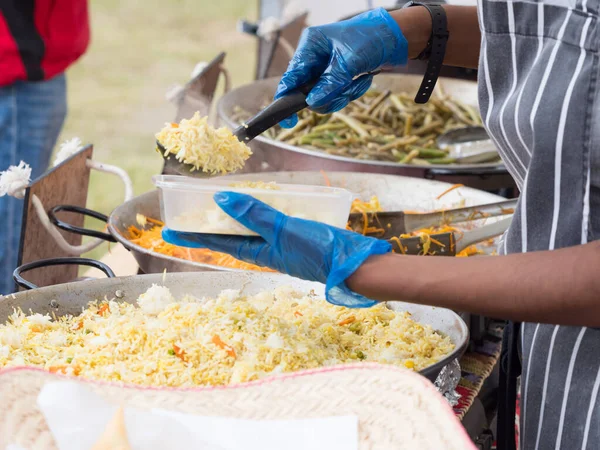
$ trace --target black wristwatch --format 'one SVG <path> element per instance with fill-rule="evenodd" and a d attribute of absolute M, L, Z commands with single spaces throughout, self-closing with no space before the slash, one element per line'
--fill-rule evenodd
<path fill-rule="evenodd" d="M 449 36 L 446 14 L 444 8 L 438 4 L 430 4 L 411 1 L 402 7 L 407 8 L 415 6 L 422 6 L 426 8 L 431 16 L 432 20 L 432 32 L 426 48 L 420 53 L 417 59 L 422 60 L 428 60 L 427 68 L 422 82 L 418 92 L 415 98 L 415 102 L 419 104 L 427 103 L 432 93 L 435 86 L 444 61 L 446 46 Z"/>

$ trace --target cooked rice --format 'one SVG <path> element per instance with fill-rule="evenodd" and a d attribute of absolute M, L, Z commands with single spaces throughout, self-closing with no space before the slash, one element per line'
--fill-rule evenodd
<path fill-rule="evenodd" d="M 172 123 L 167 123 L 161 131 L 156 134 L 156 138 L 166 150 L 164 157 L 174 156 L 178 161 L 192 166 L 193 170 L 214 174 L 222 174 L 234 172 L 242 168 L 252 153 L 248 146 L 237 139 L 228 128 L 223 127 L 216 129 L 209 125 L 207 117 L 201 117 L 197 111 L 191 119 L 183 119 L 180 124 Z"/>
<path fill-rule="evenodd" d="M 343 363 L 366 361 L 388 363 L 406 367 L 417 371 L 440 360 L 454 348 L 450 339 L 412 320 L 409 313 L 392 311 L 383 304 L 367 309 L 352 310 L 332 305 L 312 294 L 304 294 L 285 287 L 247 297 L 237 291 L 223 291 L 217 298 L 199 299 L 187 296 L 177 302 L 166 287 L 153 286 L 133 304 L 113 301 L 92 302 L 80 316 L 55 318 L 38 314 L 28 315 L 16 310 L 6 325 L 0 325 L 0 367 L 25 365 L 41 367 L 51 371 L 94 379 L 158 386 L 224 385 L 258 379 L 269 375 Z"/>

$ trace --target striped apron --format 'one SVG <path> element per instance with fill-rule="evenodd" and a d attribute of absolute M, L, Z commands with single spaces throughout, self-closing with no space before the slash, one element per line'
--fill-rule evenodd
<path fill-rule="evenodd" d="M 479 0 L 479 15 L 482 39 L 479 73 L 479 97 L 482 116 L 486 127 L 501 151 L 505 164 L 519 186 L 521 193 L 512 225 L 501 241 L 501 254 L 550 250 L 582 244 L 600 237 L 600 72 L 598 49 L 600 42 L 598 19 L 600 0 L 547 0 L 541 1 Z M 521 327 L 519 345 L 522 357 L 521 394 L 521 449 L 600 449 L 600 329 L 525 323 Z M 509 280 L 506 295 L 510 295 Z"/>

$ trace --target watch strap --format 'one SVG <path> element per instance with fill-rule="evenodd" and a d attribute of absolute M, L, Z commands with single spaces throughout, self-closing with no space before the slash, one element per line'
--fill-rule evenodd
<path fill-rule="evenodd" d="M 434 89 L 442 67 L 445 55 L 447 42 L 449 37 L 449 33 L 447 27 L 447 18 L 444 8 L 438 4 L 429 4 L 410 1 L 403 7 L 406 8 L 416 6 L 422 6 L 427 9 L 432 19 L 432 32 L 426 48 L 420 54 L 417 59 L 424 60 L 428 60 L 426 71 L 418 92 L 415 98 L 415 102 L 419 104 L 427 103 Z"/>

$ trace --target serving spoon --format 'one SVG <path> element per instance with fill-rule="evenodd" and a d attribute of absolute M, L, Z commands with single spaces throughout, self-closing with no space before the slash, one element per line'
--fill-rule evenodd
<path fill-rule="evenodd" d="M 307 96 L 319 80 L 315 79 L 284 96 L 274 101 L 236 129 L 233 131 L 233 135 L 241 142 L 247 143 L 285 119 L 295 114 L 308 107 L 306 100 Z M 166 155 L 166 149 L 161 143 L 156 141 L 157 149 L 161 154 L 165 160 L 165 169 L 173 173 L 199 178 L 207 178 L 212 175 L 196 168 L 191 165 L 183 163 L 177 160 L 174 155 Z M 358 76 L 355 80 L 360 80 L 366 77 L 373 76 L 381 72 L 378 70 Z"/>

